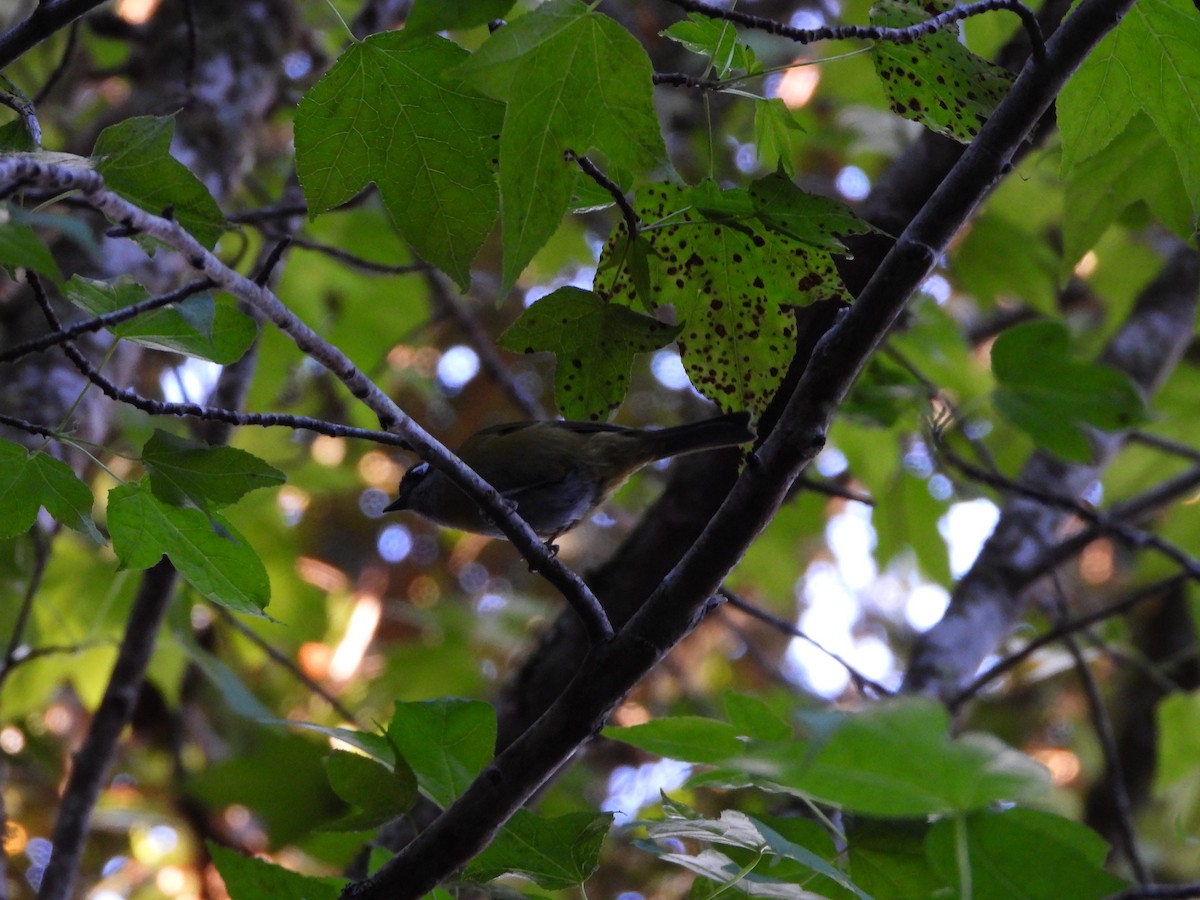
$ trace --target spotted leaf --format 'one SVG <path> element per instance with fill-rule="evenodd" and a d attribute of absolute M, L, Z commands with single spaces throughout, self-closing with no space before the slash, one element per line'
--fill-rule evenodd
<path fill-rule="evenodd" d="M 763 410 L 781 383 L 792 355 L 795 330 L 793 307 L 828 298 L 849 299 L 828 249 L 834 232 L 846 233 L 844 210 L 829 208 L 814 218 L 830 215 L 828 226 L 811 230 L 810 240 L 800 240 L 763 214 L 764 208 L 780 213 L 793 207 L 767 201 L 746 190 L 720 190 L 710 181 L 692 188 L 666 184 L 653 185 L 640 192 L 636 209 L 646 228 L 631 242 L 624 222 L 617 227 L 603 250 L 596 280 L 596 292 L 615 303 L 641 306 L 652 311 L 670 304 L 683 328 L 679 340 L 682 362 L 696 389 L 726 409 Z"/>
<path fill-rule="evenodd" d="M 1011 85 L 1012 77 L 1007 71 L 970 52 L 958 39 L 957 26 L 953 26 L 909 44 L 878 42 L 872 49 L 872 59 L 893 111 L 902 117 L 918 122 L 935 132 L 965 143 L 973 139 Z M 952 4 L 941 0 L 877 0 L 871 11 L 871 24 L 887 27 L 904 27 L 927 19 L 951 8 Z"/>
<path fill-rule="evenodd" d="M 556 355 L 555 395 L 560 412 L 568 419 L 600 420 L 618 406 L 625 394 L 634 355 L 660 348 L 675 339 L 678 329 L 620 305 L 608 303 L 590 291 L 568 286 L 559 289 L 538 301 L 502 335 L 500 342 L 507 349 L 527 353 L 550 351 Z"/>

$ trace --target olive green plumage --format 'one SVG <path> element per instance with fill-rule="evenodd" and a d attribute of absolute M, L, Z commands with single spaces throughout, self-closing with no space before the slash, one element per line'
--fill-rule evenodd
<path fill-rule="evenodd" d="M 755 438 L 748 413 L 737 412 L 679 426 L 654 430 L 629 428 L 608 424 L 561 421 L 521 422 L 485 428 L 467 439 L 458 452 L 459 457 L 506 498 L 539 536 L 549 540 L 575 526 L 641 467 L 653 461 L 682 454 L 748 443 Z M 398 499 L 387 507 L 387 511 L 408 509 L 444 526 L 494 536 L 503 536 L 477 505 L 443 474 L 423 463 L 408 470 L 400 484 Z"/>

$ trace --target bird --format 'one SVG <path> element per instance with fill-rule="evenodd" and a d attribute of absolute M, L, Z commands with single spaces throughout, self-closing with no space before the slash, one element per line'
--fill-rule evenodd
<path fill-rule="evenodd" d="M 603 423 L 571 421 L 525 421 L 491 426 L 475 433 L 464 441 L 457 455 L 510 502 L 538 536 L 552 545 L 555 538 L 574 527 L 614 492 L 636 471 L 650 462 L 687 453 L 740 445 L 756 439 L 749 412 L 741 411 L 662 429 L 641 429 Z M 397 499 L 385 508 L 385 512 L 410 510 L 442 526 L 494 537 L 505 537 L 493 520 L 442 472 L 423 461 L 407 470 L 400 482 Z"/>

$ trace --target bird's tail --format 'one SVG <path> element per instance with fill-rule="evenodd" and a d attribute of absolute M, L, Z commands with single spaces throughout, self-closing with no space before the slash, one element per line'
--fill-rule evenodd
<path fill-rule="evenodd" d="M 648 432 L 655 439 L 650 448 L 654 451 L 650 459 L 659 459 L 682 454 L 749 443 L 755 439 L 756 433 L 752 426 L 750 412 L 739 411 L 695 422 Z"/>

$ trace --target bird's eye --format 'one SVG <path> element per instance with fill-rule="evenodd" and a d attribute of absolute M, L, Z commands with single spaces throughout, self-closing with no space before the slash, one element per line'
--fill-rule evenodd
<path fill-rule="evenodd" d="M 407 470 L 404 476 L 405 480 L 413 479 L 414 480 L 419 480 L 425 477 L 430 472 L 430 465 L 426 462 L 422 462 Z"/>

